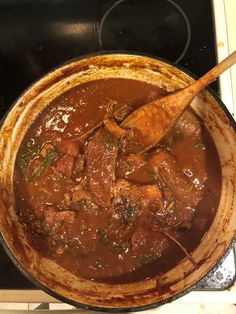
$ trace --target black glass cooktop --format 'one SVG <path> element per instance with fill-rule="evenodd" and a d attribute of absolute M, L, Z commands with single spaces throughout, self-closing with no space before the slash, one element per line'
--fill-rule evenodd
<path fill-rule="evenodd" d="M 114 50 L 133 51 L 150 54 L 154 56 L 163 58 L 186 68 L 198 77 L 215 65 L 216 57 L 211 0 L 115 0 L 36 0 L 0 0 L 0 118 L 22 91 L 49 70 L 67 60 L 84 54 L 106 50 Z M 0 250 L 0 289 L 34 288 L 18 271 L 1 248 Z M 218 289 L 225 288 L 231 284 L 235 276 L 235 268 L 231 264 L 230 269 L 223 265 L 211 277 L 200 284 L 197 289 Z M 217 81 L 212 87 L 218 92 Z"/>

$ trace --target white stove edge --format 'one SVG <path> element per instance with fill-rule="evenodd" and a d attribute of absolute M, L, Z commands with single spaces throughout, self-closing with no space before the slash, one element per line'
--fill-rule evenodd
<path fill-rule="evenodd" d="M 217 50 L 217 56 L 218 62 L 222 61 L 225 58 L 236 49 L 236 34 L 235 36 L 236 22 L 235 18 L 236 10 L 236 0 L 212 0 L 214 10 L 215 20 L 215 30 Z M 234 67 L 228 70 L 220 76 L 220 97 L 228 109 L 231 114 L 235 117 L 236 115 L 236 67 L 234 64 Z"/>
<path fill-rule="evenodd" d="M 197 303 L 200 307 L 196 309 L 197 313 L 215 313 L 214 310 L 211 312 L 208 304 L 216 304 L 219 311 L 223 305 L 222 311 L 217 313 L 230 313 L 235 313 L 235 308 L 228 305 L 236 304 L 236 283 L 230 289 L 219 291 L 193 291 L 171 303 L 163 306 L 160 308 L 142 312 L 140 313 L 146 313 L 157 312 L 160 314 L 175 311 L 175 313 L 185 313 L 184 308 L 178 306 L 184 305 L 188 314 L 191 308 L 191 313 L 194 314 L 195 312 L 193 305 Z M 215 17 L 215 23 L 217 50 L 217 55 L 218 61 L 221 61 L 236 49 L 236 37 L 235 33 L 236 27 L 236 21 L 234 11 L 236 14 L 236 0 L 212 0 Z M 40 290 L 0 290 L 0 308 L 11 309 L 30 309 L 30 303 L 51 303 L 50 311 L 58 308 L 60 301 Z M 235 68 L 226 71 L 220 78 L 220 97 L 232 115 L 236 118 L 236 65 Z M 69 305 L 61 304 L 61 309 L 73 309 Z M 16 307 L 9 304 L 14 302 Z M 208 306 L 210 312 L 206 312 Z M 58 304 L 54 308 L 53 304 Z M 223 306 L 227 305 L 227 309 Z M 3 313 L 0 309 L 0 314 Z M 10 306 L 3 306 L 7 304 Z M 88 311 L 81 311 L 84 313 Z M 25 308 L 23 305 L 25 302 Z"/>

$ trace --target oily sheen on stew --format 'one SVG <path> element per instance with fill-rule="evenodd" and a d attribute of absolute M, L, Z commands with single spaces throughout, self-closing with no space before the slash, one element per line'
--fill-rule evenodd
<path fill-rule="evenodd" d="M 129 139 L 117 134 L 104 120 L 109 119 L 118 125 L 134 110 L 143 104 L 166 94 L 166 91 L 156 86 L 135 80 L 111 78 L 90 82 L 74 87 L 52 101 L 38 116 L 26 134 L 17 155 L 14 174 L 14 190 L 16 202 L 16 211 L 23 225 L 29 241 L 35 250 L 77 275 L 94 281 L 116 283 L 134 282 L 152 277 L 170 269 L 186 257 L 195 265 L 191 252 L 196 248 L 211 224 L 218 206 L 221 187 L 221 173 L 219 159 L 212 139 L 204 126 L 192 110 L 185 111 L 175 126 L 157 146 L 142 154 L 136 154 L 129 151 Z"/>

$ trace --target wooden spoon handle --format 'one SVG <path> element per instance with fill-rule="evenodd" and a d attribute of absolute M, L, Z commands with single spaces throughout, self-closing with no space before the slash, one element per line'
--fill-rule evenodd
<path fill-rule="evenodd" d="M 203 89 L 211 83 L 217 78 L 218 78 L 220 74 L 227 70 L 229 68 L 234 64 L 236 63 L 236 51 L 235 51 L 231 54 L 221 62 L 218 64 L 203 76 L 198 80 L 194 82 L 190 87 L 189 85 L 189 92 L 190 90 L 193 97 L 195 96 Z"/>

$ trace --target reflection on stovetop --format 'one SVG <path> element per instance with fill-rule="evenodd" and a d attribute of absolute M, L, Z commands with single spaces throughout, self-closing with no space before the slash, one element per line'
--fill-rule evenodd
<path fill-rule="evenodd" d="M 123 50 L 144 51 L 149 52 L 160 57 L 179 63 L 185 55 L 189 47 L 191 36 L 191 30 L 190 23 L 187 16 L 184 11 L 176 2 L 163 0 L 155 1 L 129 0 L 119 0 L 112 3 L 105 12 L 99 23 L 98 31 L 99 45 L 105 50 L 110 50 L 119 49 Z"/>
<path fill-rule="evenodd" d="M 26 0 L 20 2 L 16 0 L 1 0 L 0 5 L 0 118 L 24 89 L 52 68 L 70 59 L 84 54 L 106 50 L 114 50 L 135 51 L 163 58 L 182 66 L 196 75 L 200 76 L 216 64 L 216 56 L 212 9 L 210 0 L 191 1 L 187 0 L 113 0 L 72 0 L 62 1 L 54 0 L 48 1 L 40 0 L 36 1 Z M 0 248 L 0 289 L 33 289 L 33 285 L 23 277 L 3 251 Z M 235 265 L 234 252 L 232 251 L 220 268 L 216 270 L 212 276 L 199 283 L 196 289 L 220 289 L 228 287 L 234 280 L 235 274 Z M 215 82 L 212 87 L 218 92 L 218 86 Z"/>

